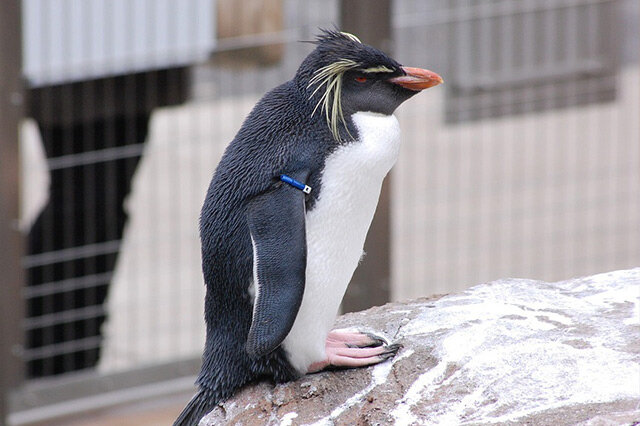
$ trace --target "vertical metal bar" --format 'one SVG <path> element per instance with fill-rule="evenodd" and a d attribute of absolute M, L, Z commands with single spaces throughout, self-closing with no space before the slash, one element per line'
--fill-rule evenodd
<path fill-rule="evenodd" d="M 76 186 L 80 184 L 74 180 L 74 168 L 66 168 L 59 171 L 62 175 L 61 179 L 63 183 L 61 188 L 64 220 L 58 224 L 62 231 L 62 242 L 64 247 L 73 247 L 77 240 L 74 221 L 78 201 L 75 196 Z M 65 154 L 75 152 L 74 146 L 76 135 L 76 126 L 75 125 L 62 127 L 62 145 Z M 73 116 L 74 95 L 71 86 L 65 85 L 61 97 L 63 115 Z M 71 371 L 76 366 L 73 357 L 68 353 L 62 353 L 57 357 L 53 357 L 53 364 L 64 371 Z M 65 48 L 65 54 L 69 55 L 71 48 L 71 34 L 70 28 L 72 16 L 65 14 L 63 21 L 64 29 L 61 35 Z M 62 341 L 71 342 L 75 340 L 74 322 L 68 322 L 59 324 Z M 56 296 L 60 299 L 53 304 L 60 303 L 64 312 L 74 309 L 73 298 L 71 292 L 62 292 Z M 64 277 L 75 277 L 75 262 L 63 262 L 62 267 L 62 273 Z M 57 343 L 58 339 L 54 331 L 53 343 Z M 54 325 L 51 330 L 57 330 Z"/>
<path fill-rule="evenodd" d="M 367 239 L 364 250 L 367 254 L 355 273 L 343 301 L 343 308 L 345 312 L 362 310 L 375 305 L 380 305 L 389 301 L 390 295 L 391 258 L 390 253 L 390 217 L 391 205 L 390 182 L 391 176 L 387 176 L 383 186 L 378 205 Z M 376 1 L 374 8 L 368 0 L 341 0 L 340 5 L 340 24 L 342 30 L 354 33 L 364 42 L 375 46 L 390 53 L 391 43 L 391 0 Z"/>
<path fill-rule="evenodd" d="M 8 412 L 8 396 L 10 391 L 18 387 L 24 379 L 24 365 L 19 356 L 23 341 L 23 333 L 21 324 L 24 314 L 24 309 L 21 291 L 24 283 L 24 273 L 21 263 L 24 247 L 23 237 L 18 229 L 20 176 L 19 163 L 19 123 L 23 116 L 23 103 L 24 95 L 21 76 L 21 0 L 5 0 L 0 10 L 0 77 L 0 144 L 0 241 L 2 241 L 2 254 L 0 258 L 0 271 L 2 294 L 0 298 L 0 310 L 2 317 L 0 324 L 0 425 L 5 425 Z"/>
<path fill-rule="evenodd" d="M 81 221 L 83 225 L 82 233 L 84 242 L 92 243 L 98 240 L 98 233 L 96 219 L 98 214 L 97 200 L 98 174 L 95 167 L 85 167 L 82 176 L 82 192 L 81 199 L 83 204 Z M 95 120 L 88 118 L 97 116 L 98 107 L 90 99 L 98 99 L 98 90 L 95 81 L 88 81 L 81 85 L 80 94 L 82 105 L 82 110 L 87 112 L 78 125 L 82 135 L 82 152 L 90 152 L 95 150 L 97 141 L 100 137 L 96 131 Z M 83 18 L 83 33 L 89 35 L 81 39 L 81 49 L 86 57 L 90 57 L 91 51 L 95 45 L 94 35 L 89 26 L 93 25 L 93 18 L 97 11 L 95 2 L 87 2 L 85 12 L 86 14 Z M 98 257 L 90 256 L 82 260 L 83 275 L 87 276 L 98 273 Z M 75 331 L 82 338 L 91 335 L 90 322 L 85 320 Z M 71 371 L 83 368 L 84 359 L 78 359 L 78 365 L 71 366 Z M 94 296 L 97 286 L 92 289 L 86 288 L 83 294 Z M 103 18 L 108 21 L 108 17 L 104 13 Z M 84 305 L 89 306 L 90 302 Z"/>
<path fill-rule="evenodd" d="M 478 264 L 476 273 L 468 278 L 465 282 L 457 281 L 456 289 L 464 288 L 470 282 L 478 282 L 488 277 L 492 277 L 498 267 L 501 254 L 500 246 L 501 228 L 492 226 L 492 221 L 490 217 L 492 208 L 500 209 L 501 206 L 491 206 L 502 201 L 490 201 L 498 186 L 492 185 L 493 174 L 497 169 L 494 162 L 501 163 L 504 154 L 500 149 L 496 149 L 497 136 L 495 132 L 495 127 L 490 124 L 490 120 L 482 117 L 482 111 L 490 112 L 493 104 L 499 97 L 500 93 L 484 92 L 475 105 L 471 105 L 471 98 L 465 96 L 461 99 L 464 103 L 464 114 L 478 114 L 473 109 L 480 108 L 480 129 L 478 137 L 472 127 L 465 133 L 466 144 L 470 146 L 477 145 L 476 154 L 472 160 L 478 170 L 477 179 L 477 198 L 478 206 L 471 208 L 480 210 L 480 220 L 477 232 L 479 236 L 478 241 L 482 241 L 486 248 L 491 246 L 491 250 L 480 250 L 481 260 Z M 483 73 L 504 72 L 508 69 L 506 63 L 497 61 L 494 64 L 490 56 L 496 54 L 490 50 L 495 48 L 495 42 L 507 43 L 507 39 L 493 40 L 491 31 L 493 24 L 486 18 L 478 20 L 479 32 L 477 38 L 482 45 L 477 49 L 480 53 L 480 48 L 488 50 L 473 59 L 478 61 Z M 471 44 L 475 37 L 472 31 L 472 21 L 458 24 L 459 31 L 464 35 L 462 41 L 464 45 L 460 44 L 457 63 L 465 64 L 463 70 L 466 76 L 473 75 L 474 66 L 470 61 L 472 53 L 477 50 Z M 445 286 L 440 292 L 444 293 L 452 291 Z M 503 2 L 504 8 L 509 6 Z M 490 4 L 489 7 L 499 7 Z M 455 143 L 451 146 L 460 145 Z"/>

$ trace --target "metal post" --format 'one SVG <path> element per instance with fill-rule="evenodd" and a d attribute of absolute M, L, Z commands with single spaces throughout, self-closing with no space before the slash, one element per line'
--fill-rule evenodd
<path fill-rule="evenodd" d="M 19 386 L 23 379 L 23 363 L 19 356 L 23 340 L 21 321 L 23 317 L 23 301 L 21 293 L 24 279 L 21 263 L 24 243 L 23 238 L 18 228 L 19 206 L 19 137 L 18 130 L 23 111 L 23 95 L 21 75 L 21 17 L 20 0 L 4 0 L 0 12 L 0 245 L 0 287 L 3 293 L 0 297 L 0 310 L 2 317 L 0 324 L 0 424 L 5 425 L 8 414 L 8 398 L 9 392 Z"/>
<path fill-rule="evenodd" d="M 390 297 L 390 273 L 391 269 L 390 248 L 390 179 L 389 175 L 385 180 L 376 212 L 364 248 L 366 255 L 354 275 L 343 301 L 343 311 L 348 312 L 361 310 L 388 302 Z M 341 0 L 340 5 L 340 29 L 357 35 L 363 42 L 374 46 L 390 54 L 391 42 L 391 0 L 378 0 L 374 2 L 367 0 Z"/>

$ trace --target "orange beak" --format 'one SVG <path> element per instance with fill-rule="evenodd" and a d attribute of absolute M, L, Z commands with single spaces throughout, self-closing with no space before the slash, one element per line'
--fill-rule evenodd
<path fill-rule="evenodd" d="M 405 75 L 393 78 L 388 81 L 397 84 L 405 88 L 416 91 L 420 91 L 437 85 L 443 83 L 442 77 L 431 71 L 425 69 L 409 67 L 402 67 Z"/>

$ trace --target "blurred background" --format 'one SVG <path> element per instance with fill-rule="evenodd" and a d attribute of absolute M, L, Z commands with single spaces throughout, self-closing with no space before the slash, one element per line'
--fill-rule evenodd
<path fill-rule="evenodd" d="M 414 97 L 396 111 L 403 132 L 401 157 L 386 182 L 365 250 L 367 254 L 346 295 L 342 311 L 358 310 L 386 302 L 459 291 L 481 282 L 508 277 L 555 280 L 639 265 L 640 254 L 640 3 L 635 0 L 264 0 L 3 0 L 0 10 L 0 258 L 2 330 L 1 420 L 6 424 L 169 424 L 191 395 L 204 341 L 203 298 L 197 219 L 211 175 L 223 151 L 256 101 L 269 89 L 289 79 L 313 46 L 299 41 L 312 40 L 320 27 L 337 26 L 388 52 L 404 65 L 428 68 L 444 76 L 445 84 Z"/>

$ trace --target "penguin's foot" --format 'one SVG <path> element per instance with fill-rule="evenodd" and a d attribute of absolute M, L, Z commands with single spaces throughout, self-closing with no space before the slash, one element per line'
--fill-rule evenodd
<path fill-rule="evenodd" d="M 328 335 L 325 345 L 326 359 L 312 364 L 308 369 L 309 373 L 317 372 L 330 367 L 337 367 L 350 368 L 366 366 L 376 364 L 394 356 L 401 346 L 398 344 L 390 344 L 385 338 L 369 333 L 363 333 L 344 330 L 333 330 Z"/>

